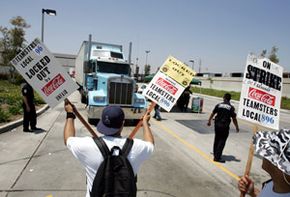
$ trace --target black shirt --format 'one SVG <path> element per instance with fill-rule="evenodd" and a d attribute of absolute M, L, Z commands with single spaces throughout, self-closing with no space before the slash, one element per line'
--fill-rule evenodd
<path fill-rule="evenodd" d="M 230 103 L 230 102 L 225 101 L 227 102 L 223 102 L 216 105 L 213 111 L 214 114 L 217 114 L 215 118 L 215 124 L 218 123 L 226 126 L 230 126 L 229 125 L 231 121 L 231 118 L 235 118 L 236 116 L 235 109 Z"/>
<path fill-rule="evenodd" d="M 24 83 L 22 89 L 22 95 L 25 96 L 26 96 L 27 100 L 29 105 L 32 105 L 34 102 L 34 93 L 33 89 L 28 83 Z"/>

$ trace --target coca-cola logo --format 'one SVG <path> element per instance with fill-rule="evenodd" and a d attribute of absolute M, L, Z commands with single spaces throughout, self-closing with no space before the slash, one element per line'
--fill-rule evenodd
<path fill-rule="evenodd" d="M 157 82 L 156 83 L 163 88 L 173 95 L 175 95 L 175 93 L 176 93 L 178 89 L 175 87 L 170 83 L 162 78 L 158 78 Z"/>
<path fill-rule="evenodd" d="M 59 74 L 55 77 L 45 85 L 42 89 L 42 90 L 46 96 L 49 96 L 51 94 L 66 81 L 65 80 L 62 76 L 63 75 Z"/>
<path fill-rule="evenodd" d="M 249 97 L 258 101 L 260 101 L 264 103 L 269 105 L 274 106 L 275 102 L 275 96 L 272 95 L 260 90 L 253 88 L 249 88 L 248 97 Z"/>

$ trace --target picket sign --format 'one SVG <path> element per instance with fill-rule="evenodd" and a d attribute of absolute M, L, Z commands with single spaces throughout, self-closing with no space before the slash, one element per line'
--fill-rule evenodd
<path fill-rule="evenodd" d="M 254 136 L 258 130 L 258 126 L 266 127 L 271 129 L 278 130 L 279 126 L 280 111 L 282 90 L 283 80 L 283 67 L 280 66 L 272 62 L 266 58 L 260 58 L 252 54 L 247 56 L 247 61 L 244 75 L 243 82 L 240 99 L 238 115 L 239 118 L 245 120 L 254 124 L 253 131 Z M 252 163 L 254 152 L 254 147 L 251 141 L 249 150 L 248 159 L 244 175 L 249 175 Z M 240 192 L 240 197 L 244 197 L 245 193 Z"/>
<path fill-rule="evenodd" d="M 252 142 L 251 141 L 249 149 L 248 158 L 244 174 L 245 177 L 246 175 L 249 176 L 252 164 L 254 153 L 254 146 Z M 253 129 L 253 135 L 255 135 L 258 130 L 258 126 L 256 124 Z M 247 193 L 241 192 L 240 195 L 240 197 L 245 197 L 245 194 Z"/>
<path fill-rule="evenodd" d="M 196 72 L 189 67 L 185 64 L 172 56 L 169 56 L 163 64 L 150 82 L 145 89 L 142 94 L 148 99 L 152 101 L 151 105 L 145 113 L 150 113 L 153 109 L 156 104 L 157 104 L 162 108 L 168 112 L 170 111 L 177 101 L 183 92 L 186 87 L 189 86 Z M 142 116 L 137 125 L 131 133 L 129 138 L 133 138 L 133 137 L 142 125 Z"/>
<path fill-rule="evenodd" d="M 47 48 L 39 39 L 36 39 L 14 57 L 10 62 L 23 77 L 33 88 L 46 102 L 52 109 L 54 107 L 63 101 L 67 102 L 71 104 L 67 97 L 71 94 L 78 89 L 78 85 L 74 82 L 65 70 L 59 63 L 51 52 Z M 74 106 L 74 112 L 79 119 L 94 137 L 97 136 L 93 130 L 80 114 Z"/>

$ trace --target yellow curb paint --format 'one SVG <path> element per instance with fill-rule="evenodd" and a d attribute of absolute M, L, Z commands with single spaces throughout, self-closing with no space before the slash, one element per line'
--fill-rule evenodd
<path fill-rule="evenodd" d="M 214 162 L 210 156 L 206 154 L 202 151 L 193 145 L 189 143 L 176 134 L 175 132 L 166 127 L 162 124 L 156 121 L 155 121 L 162 129 L 175 138 L 187 147 L 191 149 L 208 161 L 213 164 L 219 168 L 227 174 L 238 181 L 240 178 L 240 177 L 232 172 L 221 164 L 217 162 Z"/>
<path fill-rule="evenodd" d="M 54 197 L 51 195 L 47 195 L 49 196 L 45 196 L 48 197 Z"/>

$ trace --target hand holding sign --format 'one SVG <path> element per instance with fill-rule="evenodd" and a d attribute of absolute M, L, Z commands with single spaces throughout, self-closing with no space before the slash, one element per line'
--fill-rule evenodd
<path fill-rule="evenodd" d="M 247 121 L 254 123 L 254 127 L 253 131 L 254 135 L 258 129 L 258 125 L 275 129 L 279 129 L 279 116 L 281 100 L 282 83 L 282 79 L 283 68 L 276 64 L 265 58 L 259 58 L 253 55 L 249 55 L 247 59 L 247 64 L 245 70 L 242 89 L 240 99 L 238 117 Z M 254 153 L 252 142 L 250 145 L 248 159 L 245 171 L 244 176 L 249 176 L 252 162 Z M 240 195 L 242 197 L 246 195 L 242 191 Z"/>
<path fill-rule="evenodd" d="M 65 108 L 67 112 L 73 112 L 84 125 L 86 127 L 93 137 L 97 137 L 96 133 L 94 131 L 91 127 L 85 120 L 81 115 L 73 104 L 67 99 L 65 99 Z"/>

